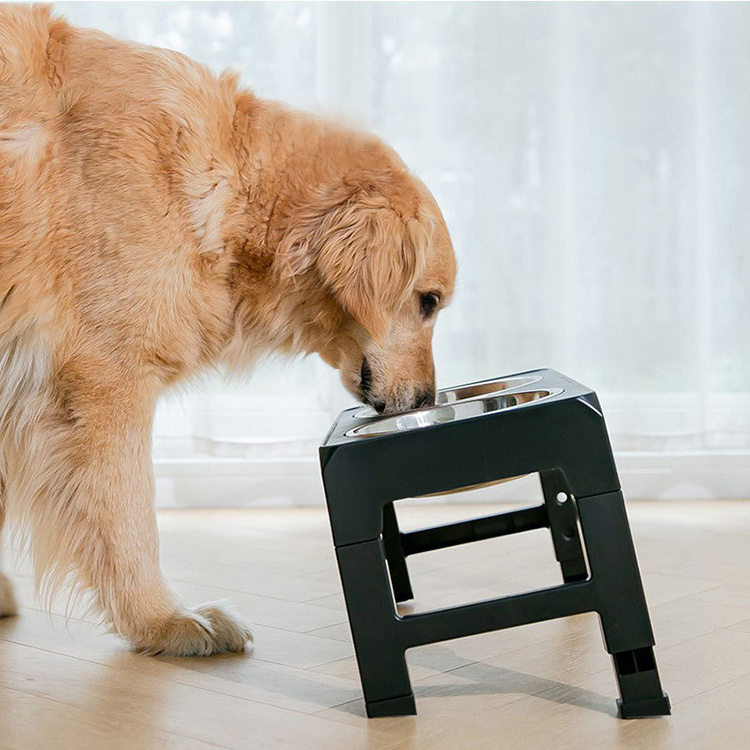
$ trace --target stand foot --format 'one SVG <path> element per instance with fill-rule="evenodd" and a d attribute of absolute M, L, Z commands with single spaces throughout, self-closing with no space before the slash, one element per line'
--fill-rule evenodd
<path fill-rule="evenodd" d="M 403 696 L 366 703 L 366 710 L 368 718 L 405 716 L 416 715 L 417 711 L 413 694 Z"/>
<path fill-rule="evenodd" d="M 669 699 L 666 693 L 662 693 L 662 697 L 638 701 L 630 701 L 626 703 L 619 699 L 617 700 L 618 712 L 618 716 L 623 719 L 644 718 L 660 716 L 667 716 L 671 714 L 671 708 Z"/>
<path fill-rule="evenodd" d="M 614 654 L 613 659 L 616 675 L 619 685 L 621 697 L 617 702 L 619 716 L 623 719 L 670 715 L 671 709 L 668 696 L 662 689 L 652 647 L 645 647 L 638 649 Z"/>

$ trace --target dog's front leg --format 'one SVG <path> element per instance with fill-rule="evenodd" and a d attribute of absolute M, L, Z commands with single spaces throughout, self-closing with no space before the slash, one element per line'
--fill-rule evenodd
<path fill-rule="evenodd" d="M 11 581 L 0 570 L 0 618 L 18 614 L 18 606 L 15 598 Z M 2 475 L 0 473 L 0 542 L 5 518 L 4 501 L 4 483 Z"/>
<path fill-rule="evenodd" d="M 60 378 L 56 402 L 63 407 L 50 434 L 36 434 L 25 466 L 35 474 L 29 484 L 37 484 L 30 512 L 32 552 L 40 577 L 55 586 L 71 575 L 82 590 L 90 592 L 114 630 L 142 652 L 185 656 L 242 650 L 251 636 L 246 626 L 220 604 L 205 605 L 191 610 L 180 605 L 169 590 L 159 567 L 157 526 L 153 502 L 154 485 L 150 449 L 155 393 L 142 385 L 124 385 L 122 376 L 109 378 L 96 367 L 70 364 Z"/>

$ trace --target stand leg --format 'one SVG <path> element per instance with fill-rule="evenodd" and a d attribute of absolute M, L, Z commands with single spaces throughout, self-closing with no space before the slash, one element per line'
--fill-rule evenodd
<path fill-rule="evenodd" d="M 671 713 L 669 699 L 662 689 L 653 652 L 654 639 L 622 494 L 616 492 L 582 498 L 577 501 L 592 577 L 599 605 L 598 609 L 607 651 L 612 655 L 621 698 L 618 704 L 621 718 L 628 718 L 665 715 Z"/>
<path fill-rule="evenodd" d="M 560 564 L 564 582 L 586 580 L 588 573 L 578 531 L 576 506 L 561 472 L 554 470 L 540 472 L 541 482 L 556 558 Z"/>
<path fill-rule="evenodd" d="M 403 602 L 414 598 L 401 540 L 401 536 L 393 503 L 389 503 L 384 506 L 383 513 L 383 540 L 390 578 L 396 602 Z"/>
<path fill-rule="evenodd" d="M 415 715 L 416 709 L 405 658 L 405 650 L 398 633 L 398 624 L 389 585 L 383 549 L 380 539 L 338 548 L 336 552 L 365 700 L 368 717 Z"/>

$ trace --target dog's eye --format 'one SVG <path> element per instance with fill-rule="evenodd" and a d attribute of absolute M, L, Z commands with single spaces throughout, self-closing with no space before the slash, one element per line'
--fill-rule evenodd
<path fill-rule="evenodd" d="M 428 293 L 424 293 L 420 295 L 420 306 L 422 317 L 429 318 L 434 314 L 440 301 L 440 296 L 435 293 L 432 292 Z"/>

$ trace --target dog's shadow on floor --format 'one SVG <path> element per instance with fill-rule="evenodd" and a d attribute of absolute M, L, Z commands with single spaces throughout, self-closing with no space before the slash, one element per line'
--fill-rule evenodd
<path fill-rule="evenodd" d="M 244 654 L 220 654 L 204 659 L 157 656 L 156 660 L 164 664 L 202 674 L 209 678 L 218 678 L 242 686 L 236 694 L 263 702 L 269 702 L 279 707 L 313 713 L 333 706 L 356 700 L 361 694 L 358 684 L 334 678 L 302 668 L 291 667 L 254 658 L 251 650 Z"/>

